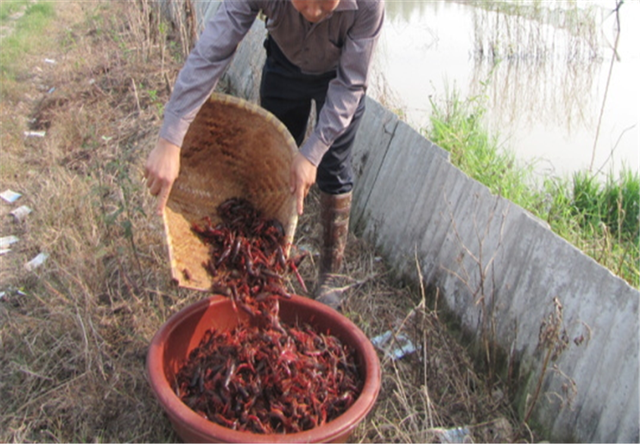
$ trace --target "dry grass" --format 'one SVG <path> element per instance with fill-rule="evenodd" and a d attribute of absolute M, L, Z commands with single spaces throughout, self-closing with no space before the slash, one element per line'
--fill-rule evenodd
<path fill-rule="evenodd" d="M 56 2 L 56 22 L 44 34 L 50 43 L 46 51 L 25 55 L 20 75 L 5 84 L 0 109 L 2 148 L 0 191 L 9 188 L 24 195 L 14 206 L 0 201 L 0 236 L 17 235 L 20 239 L 10 253 L 0 256 L 0 345 L 0 396 L 3 405 L 0 420 L 0 442 L 34 441 L 59 442 L 100 441 L 161 442 L 178 440 L 152 394 L 145 376 L 145 355 L 152 336 L 170 315 L 205 295 L 171 286 L 161 221 L 152 212 L 153 202 L 142 182 L 142 165 L 155 140 L 160 122 L 161 105 L 168 99 L 168 87 L 181 65 L 172 55 L 154 11 L 140 14 L 136 6 L 150 7 L 147 2 L 104 2 Z M 473 441 L 511 442 L 521 437 L 508 405 L 507 389 L 489 389 L 482 376 L 477 374 L 464 348 L 452 338 L 434 310 L 428 308 L 422 292 L 394 285 L 384 263 L 366 243 L 351 237 L 347 253 L 348 268 L 344 277 L 347 301 L 345 312 L 370 338 L 389 330 L 408 335 L 421 351 L 394 362 L 382 354 L 383 382 L 377 406 L 352 437 L 361 442 L 434 442 L 443 440 L 442 429 L 466 425 Z M 297 245 L 317 252 L 317 195 L 312 192 L 297 231 Z M 28 272 L 23 264 L 42 251 L 50 255 L 45 265 Z M 16 222 L 8 212 L 23 203 L 34 210 L 23 222 Z M 302 270 L 311 287 L 315 279 L 313 260 L 308 260 Z M 47 131 L 44 138 L 24 137 L 28 130 Z M 44 58 L 56 60 L 55 64 L 43 63 Z"/>

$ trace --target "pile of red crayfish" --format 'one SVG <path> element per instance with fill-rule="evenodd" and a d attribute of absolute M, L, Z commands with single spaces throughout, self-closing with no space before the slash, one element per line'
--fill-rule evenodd
<path fill-rule="evenodd" d="M 229 296 L 235 308 L 239 307 L 251 315 L 251 321 L 230 331 L 208 330 L 176 376 L 175 392 L 191 409 L 209 420 L 232 429 L 257 433 L 294 433 L 317 427 L 339 416 L 351 406 L 362 389 L 353 351 L 334 336 L 318 332 L 308 325 L 284 325 L 279 320 L 279 297 L 292 297 L 285 289 L 285 273 L 294 273 L 304 289 L 304 283 L 296 270 L 305 255 L 287 259 L 284 252 L 284 230 L 277 220 L 266 220 L 247 200 L 232 198 L 217 207 L 221 223 L 213 227 L 209 219 L 191 229 L 212 246 L 209 261 L 204 265 L 215 281 L 212 292 Z"/>
<path fill-rule="evenodd" d="M 225 295 L 231 298 L 232 303 L 252 315 L 258 315 L 257 305 L 272 295 L 278 295 L 290 299 L 290 294 L 285 290 L 284 275 L 292 271 L 305 292 L 306 286 L 298 271 L 298 267 L 307 254 L 302 254 L 288 260 L 284 252 L 285 234 L 282 225 L 275 219 L 266 219 L 245 199 L 233 198 L 225 201 L 218 208 L 218 215 L 222 221 L 217 225 L 212 227 L 210 218 L 205 218 L 202 225 L 193 224 L 192 230 L 211 246 L 209 261 L 203 265 L 216 282 L 212 287 L 213 293 Z"/>
<path fill-rule="evenodd" d="M 337 417 L 352 404 L 360 389 L 353 355 L 333 336 L 316 333 L 311 327 L 306 325 L 298 327 L 284 327 L 283 332 L 276 329 L 241 326 L 231 331 L 209 331 L 190 356 L 187 364 L 177 376 L 177 393 L 190 408 L 209 420 L 232 429 L 266 434 L 299 432 L 319 426 Z"/>

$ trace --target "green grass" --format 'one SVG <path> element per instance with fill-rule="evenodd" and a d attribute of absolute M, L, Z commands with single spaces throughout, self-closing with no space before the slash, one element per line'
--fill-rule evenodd
<path fill-rule="evenodd" d="M 48 40 L 40 38 L 46 30 L 46 26 L 55 16 L 53 4 L 49 2 L 40 2 L 31 4 L 25 1 L 0 2 L 0 22 L 4 25 L 11 26 L 11 21 L 8 17 L 24 8 L 24 13 L 13 25 L 14 29 L 2 41 L 2 49 L 0 53 L 0 73 L 3 79 L 13 77 L 15 65 L 24 55 L 32 52 L 36 46 L 46 45 Z"/>
<path fill-rule="evenodd" d="M 538 217 L 548 222 L 552 230 L 576 246 L 635 287 L 640 287 L 640 235 L 639 217 L 640 213 L 640 175 L 626 168 L 616 177 L 610 173 L 603 182 L 587 171 L 576 172 L 571 178 L 546 177 L 541 186 L 534 184 L 531 165 L 523 166 L 517 163 L 513 154 L 500 148 L 497 136 L 490 135 L 481 122 L 485 111 L 481 99 L 477 97 L 462 101 L 454 91 L 441 107 L 432 101 L 431 127 L 426 135 L 430 140 L 450 152 L 452 163 L 474 179 L 485 185 L 494 193 L 502 196 L 530 211 Z"/>
<path fill-rule="evenodd" d="M 431 121 L 432 127 L 428 138 L 450 152 L 452 162 L 471 177 L 488 187 L 493 193 L 507 196 L 515 203 L 522 205 L 528 200 L 528 188 L 526 184 L 526 177 L 530 175 L 532 169 L 523 167 L 515 168 L 516 160 L 513 153 L 498 149 L 498 139 L 489 135 L 482 125 L 482 121 L 485 111 L 480 104 L 480 98 L 473 98 L 464 102 L 459 99 L 456 92 L 452 92 L 444 110 L 431 101 L 434 113 Z"/>
<path fill-rule="evenodd" d="M 0 2 L 0 24 L 4 24 L 11 19 L 12 16 L 18 12 L 28 4 L 28 0 L 15 0 L 11 1 L 6 1 Z"/>

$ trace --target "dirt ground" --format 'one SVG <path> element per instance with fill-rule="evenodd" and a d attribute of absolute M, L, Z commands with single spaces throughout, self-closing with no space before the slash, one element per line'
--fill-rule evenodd
<path fill-rule="evenodd" d="M 56 17 L 43 36 L 45 43 L 27 52 L 12 76 L 4 78 L 0 108 L 2 155 L 0 192 L 10 189 L 23 195 L 14 203 L 0 201 L 0 237 L 15 236 L 19 239 L 0 259 L 0 392 L 3 413 L 0 419 L 0 442 L 170 442 L 178 440 L 149 387 L 145 371 L 146 349 L 156 331 L 170 315 L 207 294 L 177 288 L 171 284 L 162 221 L 153 214 L 153 200 L 144 187 L 142 166 L 157 137 L 163 107 L 184 57 L 180 36 L 189 34 L 162 21 L 152 2 L 55 2 Z M 352 435 L 353 442 L 510 442 L 535 440 L 511 409 L 509 387 L 478 372 L 466 349 L 449 330 L 434 307 L 433 295 L 398 284 L 385 261 L 365 242 L 350 235 L 343 280 L 346 302 L 343 311 L 370 339 L 387 331 L 408 336 L 418 350 L 396 360 L 379 351 L 383 374 L 380 396 L 373 410 Z M 318 196 L 313 189 L 296 232 L 296 246 L 314 253 L 300 270 L 310 288 L 314 287 L 318 244 Z M 40 253 L 48 254 L 42 266 L 29 268 L 24 265 Z M 9 213 L 24 204 L 33 211 L 20 220 Z M 292 291 L 301 291 L 292 283 Z"/>

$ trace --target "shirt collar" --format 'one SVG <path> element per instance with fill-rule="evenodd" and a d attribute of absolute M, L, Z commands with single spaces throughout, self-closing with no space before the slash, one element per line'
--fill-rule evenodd
<path fill-rule="evenodd" d="M 339 11 L 358 10 L 357 0 L 341 0 L 339 4 L 334 11 L 334 12 Z"/>

